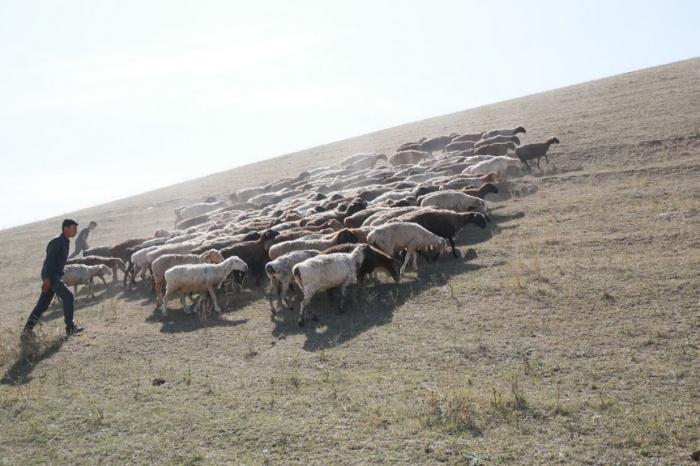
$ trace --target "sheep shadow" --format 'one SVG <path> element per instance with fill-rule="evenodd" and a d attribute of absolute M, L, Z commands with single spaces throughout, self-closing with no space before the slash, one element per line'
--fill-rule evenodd
<path fill-rule="evenodd" d="M 10 385 L 14 386 L 27 384 L 32 380 L 30 376 L 32 372 L 38 363 L 53 356 L 61 347 L 66 340 L 62 336 L 49 341 L 44 347 L 38 342 L 23 344 L 21 352 L 16 361 L 7 370 L 0 381 L 1 385 Z"/>
<path fill-rule="evenodd" d="M 236 327 L 247 322 L 249 319 L 229 320 L 223 318 L 223 314 L 213 313 L 204 317 L 199 314 L 186 314 L 182 309 L 169 309 L 167 316 L 162 316 L 160 308 L 154 308 L 152 314 L 146 317 L 145 321 L 149 323 L 161 323 L 160 333 L 185 333 L 215 327 Z"/>
<path fill-rule="evenodd" d="M 344 313 L 339 314 L 335 299 L 329 302 L 328 298 L 322 294 L 314 298 L 308 309 L 318 317 L 318 321 L 307 319 L 303 328 L 297 325 L 298 313 L 298 305 L 291 311 L 278 312 L 272 319 L 274 326 L 271 334 L 277 338 L 282 338 L 292 334 L 305 334 L 304 350 L 313 352 L 330 348 L 350 340 L 370 329 L 390 323 L 393 319 L 394 310 L 429 289 L 445 286 L 452 275 L 478 270 L 480 265 L 445 256 L 436 263 L 420 263 L 418 273 L 402 277 L 401 282 L 385 281 L 375 287 L 349 289 Z M 351 298 L 353 292 L 363 296 L 354 303 Z"/>

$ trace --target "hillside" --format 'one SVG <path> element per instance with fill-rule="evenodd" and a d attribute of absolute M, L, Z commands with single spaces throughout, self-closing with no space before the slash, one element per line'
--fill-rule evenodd
<path fill-rule="evenodd" d="M 100 291 L 96 300 L 78 296 L 76 320 L 88 328 L 87 335 L 63 342 L 60 307 L 49 309 L 43 326 L 44 346 L 37 354 L 20 355 L 17 334 L 38 296 L 38 277 L 46 241 L 58 232 L 57 218 L 0 231 L 0 284 L 7 298 L 0 306 L 0 372 L 0 414 L 6 421 L 0 441 L 0 464 L 58 463 L 334 463 L 383 462 L 501 464 L 691 463 L 689 454 L 700 448 L 700 358 L 700 59 L 692 59 L 420 121 L 305 150 L 70 214 L 82 222 L 93 219 L 100 222 L 90 244 L 108 244 L 173 226 L 175 206 L 335 162 L 360 150 L 391 153 L 398 144 L 424 136 L 525 125 L 527 143 L 556 135 L 562 142 L 552 152 L 549 174 L 515 179 L 522 194 L 496 203 L 500 231 L 491 238 L 462 237 L 462 250 L 473 246 L 479 257 L 465 262 L 444 258 L 397 284 L 384 284 L 368 291 L 365 301 L 338 317 L 322 299 L 316 306 L 323 317 L 318 325 L 299 330 L 292 317 L 272 323 L 262 289 L 245 290 L 222 315 L 202 320 L 174 311 L 163 321 L 147 292 Z M 167 382 L 161 386 L 150 385 L 159 376 Z"/>

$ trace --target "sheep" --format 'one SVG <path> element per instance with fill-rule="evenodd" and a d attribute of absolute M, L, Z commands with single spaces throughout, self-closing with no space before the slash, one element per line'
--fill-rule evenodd
<path fill-rule="evenodd" d="M 479 177 L 471 177 L 461 176 L 457 178 L 452 179 L 444 183 L 439 186 L 439 190 L 448 190 L 461 189 L 463 188 L 480 186 L 483 182 L 493 182 L 498 181 L 498 176 L 494 173 L 490 173 Z"/>
<path fill-rule="evenodd" d="M 449 143 L 445 147 L 445 152 L 454 151 L 463 151 L 472 149 L 475 147 L 475 143 L 472 141 L 457 141 Z"/>
<path fill-rule="evenodd" d="M 422 137 L 417 141 L 413 142 L 408 142 L 401 145 L 397 150 L 397 152 L 403 150 L 405 147 L 416 144 L 421 144 L 428 138 Z"/>
<path fill-rule="evenodd" d="M 400 278 L 400 270 L 401 262 L 386 254 L 375 247 L 369 246 L 366 250 L 366 254 L 358 272 L 358 279 L 359 283 L 364 283 L 366 275 L 373 274 L 378 269 L 383 269 L 393 278 L 395 282 L 399 282 Z M 346 243 L 334 246 L 323 251 L 322 254 L 341 253 L 350 253 L 362 245 L 361 244 Z"/>
<path fill-rule="evenodd" d="M 247 264 L 251 276 L 255 278 L 256 286 L 259 286 L 261 281 L 265 274 L 264 269 L 265 264 L 271 260 L 268 251 L 267 242 L 272 240 L 280 234 L 273 230 L 265 230 L 258 241 L 252 241 L 242 242 L 220 250 L 222 256 L 226 259 L 233 256 L 237 256 Z"/>
<path fill-rule="evenodd" d="M 149 269 L 151 263 L 147 254 L 160 248 L 160 245 L 156 245 L 140 249 L 134 252 L 131 256 L 129 262 L 129 267 L 126 271 L 124 277 L 124 286 L 126 286 L 127 281 L 127 277 L 131 272 L 132 276 L 131 283 L 135 283 L 135 276 L 136 272 L 140 271 L 142 281 L 145 281 L 146 273 Z"/>
<path fill-rule="evenodd" d="M 410 206 L 408 207 L 400 207 L 384 209 L 383 211 L 374 214 L 369 217 L 363 222 L 362 227 L 372 227 L 380 225 L 385 223 L 391 219 L 410 211 L 415 210 L 415 207 Z"/>
<path fill-rule="evenodd" d="M 88 285 L 88 293 L 90 297 L 94 297 L 93 284 L 93 278 L 96 277 L 100 278 L 107 289 L 108 286 L 104 276 L 108 276 L 112 274 L 110 268 L 103 264 L 94 265 L 72 264 L 65 266 L 62 281 L 68 286 L 74 286 L 74 294 L 77 295 L 77 285 Z"/>
<path fill-rule="evenodd" d="M 389 163 L 394 166 L 403 165 L 413 165 L 426 158 L 430 157 L 430 153 L 423 151 L 409 150 L 397 152 L 389 158 Z"/>
<path fill-rule="evenodd" d="M 369 217 L 377 213 L 381 212 L 386 211 L 386 207 L 371 207 L 366 209 L 347 217 L 343 220 L 343 224 L 348 228 L 356 228 L 362 226 L 364 221 Z"/>
<path fill-rule="evenodd" d="M 311 249 L 320 251 L 337 244 L 346 243 L 354 243 L 358 242 L 357 236 L 348 229 L 344 229 L 339 231 L 329 238 L 308 238 L 304 237 L 294 240 L 283 242 L 272 246 L 269 251 L 269 258 L 273 260 L 289 252 L 297 250 L 306 250 Z"/>
<path fill-rule="evenodd" d="M 422 144 L 422 150 L 426 152 L 431 153 L 435 151 L 444 151 L 446 145 L 450 143 L 455 136 L 438 136 L 425 140 Z"/>
<path fill-rule="evenodd" d="M 464 134 L 456 137 L 451 141 L 454 142 L 461 142 L 466 141 L 475 142 L 481 139 L 484 133 L 473 133 L 469 134 Z"/>
<path fill-rule="evenodd" d="M 495 173 L 502 176 L 506 174 L 509 168 L 515 168 L 519 167 L 521 163 L 519 159 L 505 156 L 498 157 L 493 157 L 466 168 L 462 173 L 466 175 L 474 175 L 491 173 Z"/>
<path fill-rule="evenodd" d="M 514 142 L 504 142 L 500 143 L 495 143 L 481 146 L 474 151 L 474 155 L 485 155 L 502 156 L 506 155 L 510 151 L 515 151 L 517 147 Z"/>
<path fill-rule="evenodd" d="M 455 211 L 456 212 L 467 212 L 475 209 L 485 213 L 485 205 L 484 200 L 474 196 L 469 195 L 459 191 L 448 190 L 444 190 L 428 194 L 420 200 L 421 207 L 431 207 Z"/>
<path fill-rule="evenodd" d="M 176 223 L 186 219 L 198 216 L 227 206 L 225 201 L 218 200 L 213 202 L 204 202 L 182 207 L 175 209 Z"/>
<path fill-rule="evenodd" d="M 124 261 L 118 258 L 112 257 L 88 256 L 82 256 L 84 257 L 67 260 L 66 264 L 76 264 L 89 265 L 93 266 L 102 264 L 110 268 L 112 272 L 113 282 L 117 282 L 117 270 L 120 270 L 124 273 L 126 273 L 126 267 Z"/>
<path fill-rule="evenodd" d="M 409 222 L 418 224 L 432 233 L 445 239 L 449 242 L 455 259 L 459 257 L 455 247 L 454 238 L 459 231 L 467 224 L 472 223 L 483 229 L 486 228 L 486 219 L 482 214 L 476 213 L 460 213 L 447 210 L 427 209 L 422 209 L 415 212 L 411 212 L 398 217 L 397 220 L 401 222 Z"/>
<path fill-rule="evenodd" d="M 432 233 L 423 227 L 415 223 L 389 223 L 375 228 L 368 236 L 368 244 L 377 248 L 389 255 L 394 255 L 405 249 L 406 255 L 404 262 L 400 270 L 400 274 L 403 275 L 411 259 L 413 259 L 413 267 L 417 272 L 417 252 L 425 250 L 437 250 L 438 257 L 445 249 L 447 244 L 446 240 Z"/>
<path fill-rule="evenodd" d="M 202 263 L 218 263 L 223 262 L 224 258 L 218 250 L 212 249 L 198 255 L 194 254 L 166 254 L 157 258 L 151 266 L 153 277 L 153 283 L 157 299 L 157 308 L 161 304 L 163 296 L 163 287 L 165 280 L 165 272 L 169 269 L 175 266 L 180 265 Z"/>
<path fill-rule="evenodd" d="M 500 135 L 502 136 L 495 136 L 487 139 L 483 139 L 476 142 L 473 147 L 476 149 L 482 146 L 491 144 L 496 143 L 508 142 L 512 142 L 519 146 L 520 144 L 520 139 L 516 136 L 506 136 Z"/>
<path fill-rule="evenodd" d="M 477 188 L 462 188 L 460 191 L 468 195 L 480 198 L 480 199 L 484 199 L 486 195 L 490 193 L 497 194 L 499 191 L 497 187 L 492 183 L 486 183 Z"/>
<path fill-rule="evenodd" d="M 346 289 L 350 285 L 357 284 L 358 271 L 365 257 L 367 246 L 362 245 L 349 254 L 345 253 L 337 253 L 315 256 L 295 265 L 292 270 L 293 277 L 297 285 L 302 291 L 303 299 L 300 304 L 298 326 L 304 326 L 304 309 L 319 291 L 329 290 L 340 286 L 341 296 L 339 304 L 340 312 L 342 312 Z"/>
<path fill-rule="evenodd" d="M 505 136 L 514 136 L 520 133 L 526 133 L 525 127 L 520 126 L 513 129 L 500 129 L 488 131 L 482 134 L 481 139 L 488 139 L 493 137 L 502 135 Z"/>
<path fill-rule="evenodd" d="M 397 152 L 401 151 L 412 150 L 417 150 L 421 151 L 422 149 L 422 143 L 406 143 L 397 148 Z"/>
<path fill-rule="evenodd" d="M 270 281 L 269 303 L 272 314 L 276 313 L 273 303 L 273 293 L 276 293 L 278 304 L 278 309 L 282 309 L 283 300 L 291 310 L 291 304 L 286 298 L 290 285 L 293 284 L 292 270 L 295 265 L 319 254 L 319 250 L 297 250 L 285 254 L 269 262 L 265 266 L 265 271 Z"/>
<path fill-rule="evenodd" d="M 147 258 L 144 262 L 148 267 L 159 257 L 166 254 L 189 254 L 202 243 L 202 241 L 194 240 L 184 241 L 186 242 L 167 244 L 160 246 L 153 250 L 147 252 Z"/>
<path fill-rule="evenodd" d="M 200 227 L 210 221 L 210 214 L 206 213 L 200 215 L 176 221 L 175 227 L 179 229 L 185 229 L 196 226 Z"/>
<path fill-rule="evenodd" d="M 547 152 L 552 144 L 559 144 L 560 142 L 557 137 L 552 137 L 544 143 L 527 144 L 516 149 L 515 153 L 517 158 L 530 169 L 531 168 L 527 161 L 537 158 L 537 167 L 540 168 L 540 158 L 544 156 L 547 163 L 549 163 L 547 155 Z"/>
<path fill-rule="evenodd" d="M 221 312 L 215 293 L 215 289 L 220 287 L 229 275 L 234 271 L 246 272 L 248 268 L 245 262 L 236 256 L 232 256 L 217 264 L 190 264 L 174 266 L 165 272 L 164 277 L 166 284 L 166 291 L 162 300 L 162 316 L 167 316 L 167 302 L 173 295 L 178 294 L 186 314 L 193 310 L 187 308 L 184 297 L 188 294 L 208 292 L 214 304 L 214 308 L 217 313 Z"/>
<path fill-rule="evenodd" d="M 384 154 L 367 153 L 369 154 L 359 154 L 347 158 L 340 163 L 341 167 L 346 168 L 359 170 L 362 169 L 373 168 L 379 160 L 387 161 L 387 156 Z"/>

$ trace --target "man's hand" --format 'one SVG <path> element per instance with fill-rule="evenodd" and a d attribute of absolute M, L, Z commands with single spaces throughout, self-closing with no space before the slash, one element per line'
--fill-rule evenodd
<path fill-rule="evenodd" d="M 43 280 L 42 286 L 41 288 L 42 292 L 46 292 L 50 289 L 51 285 L 51 282 L 49 278 L 47 278 Z"/>

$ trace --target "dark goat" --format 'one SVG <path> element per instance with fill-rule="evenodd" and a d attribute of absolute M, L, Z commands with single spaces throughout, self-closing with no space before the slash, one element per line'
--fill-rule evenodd
<path fill-rule="evenodd" d="M 477 213 L 460 213 L 452 211 L 434 209 L 436 210 L 424 210 L 405 214 L 398 217 L 399 221 L 417 223 L 432 233 L 445 239 L 450 243 L 454 257 L 459 257 L 455 247 L 454 238 L 459 231 L 467 224 L 472 223 L 482 228 L 486 228 L 486 220 L 483 214 Z"/>
<path fill-rule="evenodd" d="M 531 168 L 527 162 L 528 160 L 537 159 L 537 166 L 540 167 L 540 158 L 544 157 L 548 165 L 548 162 L 547 152 L 552 144 L 559 144 L 560 142 L 557 137 L 553 137 L 544 143 L 540 143 L 528 144 L 520 147 L 515 150 L 515 154 L 521 161 L 524 164 L 529 168 Z"/>
<path fill-rule="evenodd" d="M 499 191 L 495 185 L 491 183 L 486 183 L 477 188 L 465 188 L 461 189 L 461 192 L 482 199 L 484 199 L 487 194 L 492 193 L 497 194 Z"/>
<path fill-rule="evenodd" d="M 234 256 L 236 256 L 243 260 L 248 266 L 248 271 L 255 279 L 256 286 L 259 286 L 262 279 L 265 275 L 264 268 L 265 264 L 270 260 L 266 246 L 266 242 L 275 238 L 279 233 L 273 230 L 266 230 L 257 241 L 250 241 L 244 242 L 225 248 L 220 251 L 224 259 Z"/>
<path fill-rule="evenodd" d="M 322 254 L 339 253 L 352 253 L 356 247 L 363 246 L 368 247 L 365 257 L 358 271 L 358 282 L 364 283 L 365 278 L 368 274 L 373 273 L 376 269 L 381 268 L 391 275 L 395 282 L 398 282 L 400 278 L 400 270 L 401 262 L 395 259 L 376 248 L 372 246 L 361 244 L 344 243 L 329 248 L 323 251 Z"/>

